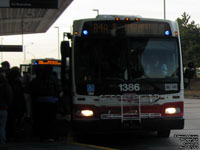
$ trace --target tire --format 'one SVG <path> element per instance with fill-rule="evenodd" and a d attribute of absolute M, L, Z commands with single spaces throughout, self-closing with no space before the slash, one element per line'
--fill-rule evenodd
<path fill-rule="evenodd" d="M 170 130 L 158 130 L 157 133 L 158 137 L 163 137 L 168 138 L 170 135 Z"/>

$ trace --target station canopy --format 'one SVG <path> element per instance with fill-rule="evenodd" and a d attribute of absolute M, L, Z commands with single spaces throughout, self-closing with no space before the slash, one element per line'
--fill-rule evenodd
<path fill-rule="evenodd" d="M 58 0 L 58 4 L 56 7 L 58 8 L 51 8 L 53 7 L 45 8 L 38 8 L 34 6 L 34 8 L 28 8 L 29 5 L 25 4 L 25 5 L 19 5 L 19 4 L 21 3 L 14 3 L 20 6 L 15 7 L 17 8 L 9 7 L 1 7 L 0 10 L 0 36 L 11 35 L 26 34 L 39 33 L 43 33 L 47 31 L 50 27 L 71 3 L 74 0 Z M 41 3 L 45 1 L 46 0 L 40 0 Z M 39 5 L 43 7 L 45 5 Z"/>

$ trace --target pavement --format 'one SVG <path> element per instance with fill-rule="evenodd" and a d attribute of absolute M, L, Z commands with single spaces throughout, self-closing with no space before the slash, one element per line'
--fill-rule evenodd
<path fill-rule="evenodd" d="M 69 143 L 65 141 L 59 141 L 52 143 L 43 143 L 35 141 L 20 141 L 22 142 L 18 142 L 10 143 L 8 145 L 8 150 L 113 150 L 110 148 L 103 147 L 92 145 L 90 145 L 78 143 Z"/>
<path fill-rule="evenodd" d="M 32 125 L 31 122 L 25 122 L 18 130 L 16 136 L 16 138 L 8 141 L 7 140 L 8 150 L 114 150 L 114 149 L 106 147 L 97 146 L 95 145 L 91 145 L 80 143 L 75 142 L 71 133 L 71 131 L 69 123 L 65 121 L 58 121 L 57 124 L 58 125 L 57 130 L 57 135 L 58 137 L 56 141 L 54 142 L 40 141 L 39 137 L 33 133 L 32 129 Z"/>
<path fill-rule="evenodd" d="M 54 142 L 41 142 L 38 137 L 30 137 L 32 138 L 28 138 L 18 139 L 14 141 L 10 142 L 7 143 L 8 147 L 8 150 L 118 150 L 120 149 L 115 149 L 107 147 L 100 146 L 87 144 L 79 143 L 73 141 L 72 137 L 62 137 Z"/>
<path fill-rule="evenodd" d="M 196 98 L 194 99 L 198 98 L 196 99 L 200 98 L 200 78 L 195 78 L 191 80 L 191 83 L 189 87 L 188 85 L 185 89 L 184 94 L 185 98 L 192 98 L 192 99 Z"/>

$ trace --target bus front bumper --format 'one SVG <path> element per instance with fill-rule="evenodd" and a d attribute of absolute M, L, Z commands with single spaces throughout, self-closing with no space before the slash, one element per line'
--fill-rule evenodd
<path fill-rule="evenodd" d="M 184 118 L 180 117 L 174 117 L 172 118 L 149 118 L 141 119 L 141 123 L 139 120 L 127 120 L 122 122 L 120 119 L 114 120 L 73 120 L 72 124 L 74 129 L 76 130 L 95 131 L 108 131 L 115 130 L 113 131 L 126 130 L 141 130 L 145 129 L 150 130 L 164 130 L 179 129 L 183 129 L 184 127 Z"/>

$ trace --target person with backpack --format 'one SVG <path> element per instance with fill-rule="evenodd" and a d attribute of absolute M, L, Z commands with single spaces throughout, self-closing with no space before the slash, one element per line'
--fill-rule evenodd
<path fill-rule="evenodd" d="M 54 142 L 56 137 L 55 128 L 56 130 L 56 115 L 57 103 L 62 92 L 62 90 L 57 78 L 56 77 L 52 70 L 51 66 L 45 66 L 43 69 L 43 67 L 38 70 L 36 76 L 37 77 L 33 79 L 31 83 L 31 92 L 33 103 L 33 114 L 35 123 L 34 128 L 35 126 L 35 130 L 39 135 L 41 140 L 44 141 Z"/>

